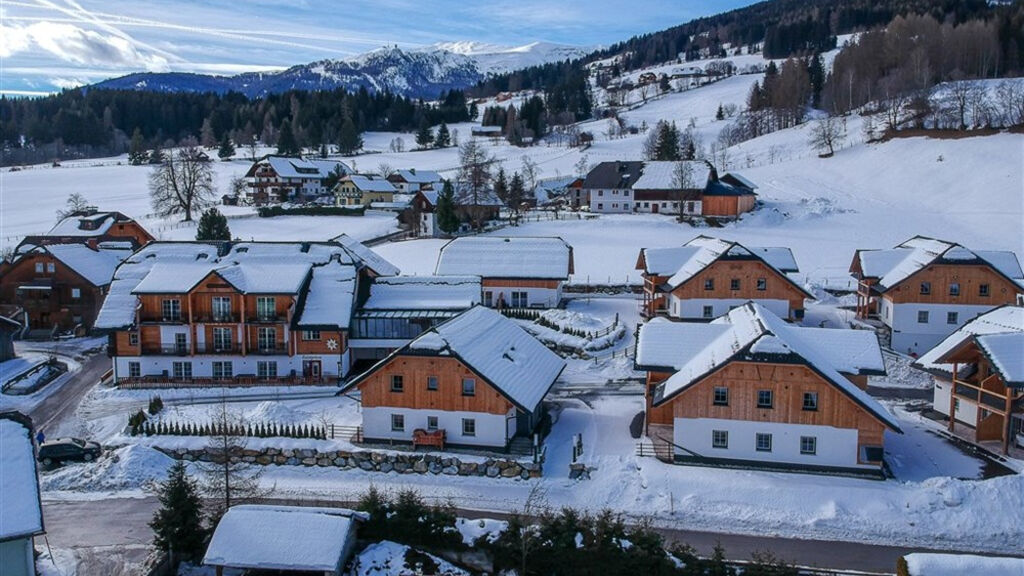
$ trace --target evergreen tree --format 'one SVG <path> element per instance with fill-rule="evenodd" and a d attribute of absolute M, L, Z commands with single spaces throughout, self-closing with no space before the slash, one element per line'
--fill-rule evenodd
<path fill-rule="evenodd" d="M 446 122 L 442 122 L 438 129 L 434 142 L 434 145 L 439 148 L 445 148 L 451 146 L 451 136 Z"/>
<path fill-rule="evenodd" d="M 523 180 L 519 173 L 515 171 L 508 185 L 507 205 L 515 214 L 519 213 L 521 205 L 525 201 L 526 193 Z"/>
<path fill-rule="evenodd" d="M 225 132 L 219 144 L 218 156 L 221 160 L 228 161 L 235 153 L 235 148 L 227 132 Z"/>
<path fill-rule="evenodd" d="M 424 116 L 421 121 L 415 138 L 417 145 L 421 148 L 430 148 L 434 141 L 431 131 L 429 122 L 425 116 Z"/>
<path fill-rule="evenodd" d="M 142 134 L 140 129 L 137 126 L 133 132 L 130 144 L 128 158 L 131 165 L 141 165 L 146 163 L 148 159 L 148 153 L 144 147 Z"/>
<path fill-rule="evenodd" d="M 290 156 L 299 155 L 301 151 L 297 143 L 290 120 L 286 118 L 281 123 L 278 136 L 277 149 L 277 153 L 280 155 Z"/>
<path fill-rule="evenodd" d="M 720 103 L 716 112 L 716 117 L 715 115 L 716 120 L 724 120 L 725 116 L 723 105 Z"/>
<path fill-rule="evenodd" d="M 231 235 L 226 217 L 215 207 L 212 207 L 202 213 L 197 228 L 196 240 L 201 241 L 224 241 L 231 240 Z"/>
<path fill-rule="evenodd" d="M 149 153 L 149 164 L 162 164 L 164 161 L 164 154 L 158 141 L 154 146 L 153 150 Z"/>
<path fill-rule="evenodd" d="M 808 76 L 810 81 L 812 96 L 812 106 L 818 108 L 821 103 L 821 97 L 826 78 L 826 74 L 820 52 L 816 54 L 808 61 Z"/>
<path fill-rule="evenodd" d="M 338 144 L 340 152 L 345 155 L 353 154 L 360 150 L 363 145 L 363 141 L 359 132 L 355 124 L 350 117 L 346 117 L 342 125 L 339 137 Z"/>
<path fill-rule="evenodd" d="M 169 470 L 167 479 L 158 486 L 158 498 L 162 507 L 156 511 L 149 525 L 154 530 L 154 543 L 160 549 L 168 552 L 173 567 L 183 560 L 196 559 L 202 553 L 205 535 L 202 525 L 202 505 L 196 483 L 187 476 L 184 462 L 176 461 Z"/>
<path fill-rule="evenodd" d="M 478 104 L 474 101 L 470 104 L 468 113 L 469 115 L 469 120 L 475 122 L 479 114 Z"/>
<path fill-rule="evenodd" d="M 494 179 L 493 186 L 493 192 L 497 198 L 507 205 L 509 204 L 509 198 L 508 194 L 509 190 L 507 177 L 503 167 L 500 167 L 497 174 Z"/>
<path fill-rule="evenodd" d="M 459 220 L 455 208 L 454 189 L 450 181 L 446 180 L 443 185 L 441 193 L 438 196 L 437 206 L 435 207 L 436 213 L 437 225 L 443 233 L 450 234 L 458 230 L 459 226 Z"/>

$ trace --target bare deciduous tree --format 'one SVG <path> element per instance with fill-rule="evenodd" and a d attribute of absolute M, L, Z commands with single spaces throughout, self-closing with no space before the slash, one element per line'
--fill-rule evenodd
<path fill-rule="evenodd" d="M 82 211 L 90 207 L 88 200 L 81 193 L 75 192 L 66 197 L 65 208 L 57 210 L 58 219 L 61 220 L 77 212 Z"/>
<path fill-rule="evenodd" d="M 842 124 L 837 117 L 830 116 L 826 116 L 814 122 L 811 128 L 810 142 L 820 153 L 820 157 L 831 157 L 834 153 L 835 146 L 839 145 L 843 137 Z"/>
<path fill-rule="evenodd" d="M 266 497 L 273 492 L 273 488 L 267 489 L 261 487 L 260 480 L 262 473 L 262 468 L 255 464 L 250 464 L 242 461 L 242 454 L 246 446 L 245 437 L 242 432 L 246 424 L 242 418 L 228 410 L 226 402 L 222 403 L 212 411 L 212 432 L 206 449 L 210 457 L 208 462 L 201 462 L 197 465 L 202 475 L 200 485 L 204 494 L 210 501 L 210 516 L 214 524 L 232 505 L 256 501 Z"/>
<path fill-rule="evenodd" d="M 676 188 L 676 201 L 678 202 L 679 210 L 677 216 L 677 220 L 681 222 L 684 220 L 684 204 L 686 191 L 696 187 L 694 180 L 692 163 L 688 161 L 678 161 L 673 168 L 673 183 Z"/>
<path fill-rule="evenodd" d="M 184 221 L 191 221 L 193 212 L 199 211 L 211 202 L 214 194 L 212 168 L 209 162 L 200 158 L 198 149 L 193 143 L 189 143 L 174 154 L 169 154 L 163 162 L 155 167 L 150 176 L 149 183 L 152 206 L 158 215 L 166 217 L 182 214 Z"/>

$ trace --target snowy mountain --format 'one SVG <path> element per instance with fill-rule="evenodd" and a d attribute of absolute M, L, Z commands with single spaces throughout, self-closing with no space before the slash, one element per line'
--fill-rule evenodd
<path fill-rule="evenodd" d="M 357 56 L 349 60 L 324 60 L 292 67 L 279 72 L 246 73 L 233 76 L 218 76 L 184 73 L 138 73 L 103 81 L 92 86 L 97 88 L 167 92 L 240 92 L 252 97 L 291 90 L 367 89 L 373 91 L 385 90 L 415 98 L 433 98 L 443 91 L 471 86 L 487 76 L 549 62 L 580 58 L 588 53 L 590 49 L 558 44 L 537 42 L 518 47 L 506 47 L 474 42 L 451 42 L 438 44 L 420 50 L 408 50 L 395 47 L 386 47 Z"/>

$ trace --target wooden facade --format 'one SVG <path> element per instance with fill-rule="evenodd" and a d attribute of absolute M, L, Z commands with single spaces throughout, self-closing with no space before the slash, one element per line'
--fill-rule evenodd
<path fill-rule="evenodd" d="M 108 285 L 98 286 L 94 285 L 48 252 L 34 251 L 19 258 L 0 275 L 0 301 L 16 305 L 24 309 L 30 331 L 70 330 L 80 326 L 82 330 L 88 330 L 96 319 L 103 302 Z"/>
<path fill-rule="evenodd" d="M 562 282 L 561 280 L 529 279 L 507 279 L 485 278 L 481 280 L 481 288 L 536 288 L 557 289 Z"/>
<path fill-rule="evenodd" d="M 1011 426 L 1014 415 L 1024 412 L 1024 389 L 1008 386 L 979 347 L 975 339 L 971 338 L 965 341 L 939 359 L 943 362 L 953 364 L 950 415 L 948 427 L 952 433 L 956 422 L 954 403 L 966 401 L 975 406 L 976 411 L 975 442 L 999 441 L 1004 454 L 1008 454 L 1012 436 Z"/>
<path fill-rule="evenodd" d="M 139 249 L 156 239 L 138 222 L 119 212 L 104 213 L 115 220 L 104 233 L 90 236 L 85 234 L 90 230 L 89 226 L 93 225 L 97 212 L 88 211 L 66 217 L 69 221 L 81 217 L 79 228 L 83 234 L 75 235 L 58 234 L 32 235 L 27 236 L 20 242 L 18 246 L 45 246 L 57 244 L 85 244 L 96 250 L 100 243 L 111 242 L 130 242 L 133 249 Z"/>
<path fill-rule="evenodd" d="M 733 196 L 705 195 L 702 196 L 702 215 L 706 217 L 721 218 L 736 218 L 741 214 L 752 211 L 755 205 L 756 197 L 750 194 Z"/>
<path fill-rule="evenodd" d="M 399 355 L 393 357 L 362 380 L 357 386 L 361 393 L 363 408 L 389 407 L 484 413 L 499 415 L 507 414 L 514 406 L 505 396 L 489 385 L 479 374 L 454 357 Z M 474 396 L 462 395 L 462 378 L 473 378 L 476 383 Z M 392 376 L 402 376 L 403 390 L 399 392 L 392 391 Z M 430 377 L 437 378 L 437 390 L 429 390 L 427 383 Z"/>
<path fill-rule="evenodd" d="M 647 382 L 648 425 L 673 425 L 675 419 L 707 418 L 835 427 L 858 430 L 858 464 L 879 464 L 862 460 L 863 448 L 869 446 L 882 447 L 886 425 L 840 390 L 809 367 L 801 364 L 782 364 L 740 361 L 731 361 L 674 396 L 654 405 L 652 395 L 658 384 L 671 375 L 666 373 L 649 372 Z M 759 390 L 772 390 L 774 400 L 772 408 L 759 408 L 757 404 Z M 713 392 L 716 387 L 728 388 L 728 405 L 715 405 Z M 817 393 L 817 409 L 803 410 L 803 396 L 805 392 Z"/>

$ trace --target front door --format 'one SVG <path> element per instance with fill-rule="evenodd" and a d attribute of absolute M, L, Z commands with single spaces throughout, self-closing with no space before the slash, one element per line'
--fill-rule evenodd
<path fill-rule="evenodd" d="M 651 212 L 654 213 L 658 213 L 659 209 L 659 207 L 658 203 L 654 202 L 651 205 Z"/>
<path fill-rule="evenodd" d="M 303 375 L 308 379 L 319 380 L 321 377 L 321 360 L 305 360 L 303 363 Z"/>

